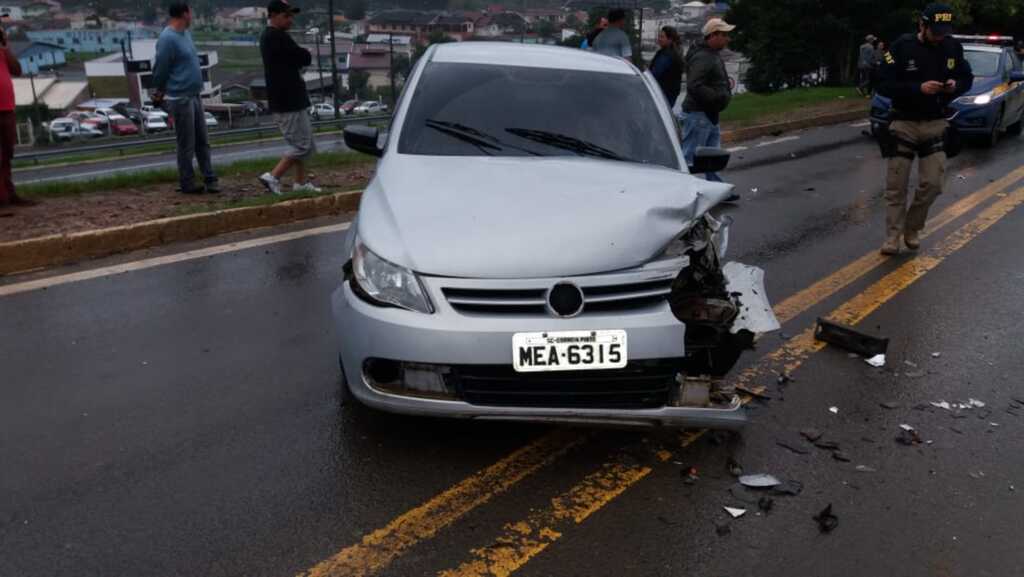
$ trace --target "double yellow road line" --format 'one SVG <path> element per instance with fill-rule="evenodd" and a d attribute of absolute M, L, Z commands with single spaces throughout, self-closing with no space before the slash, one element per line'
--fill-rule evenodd
<path fill-rule="evenodd" d="M 436 536 L 439 532 L 586 440 L 586 433 L 561 429 L 552 431 L 410 511 L 300 575 L 306 577 L 373 576 L 412 547 Z M 545 508 L 533 512 L 524 519 L 504 525 L 495 541 L 486 547 L 470 551 L 468 558 L 457 566 L 439 573 L 441 577 L 507 576 L 554 543 L 572 526 L 580 523 L 652 472 L 649 467 L 630 463 L 613 456 L 606 463 L 564 493 L 552 499 Z M 1003 193 L 1024 178 L 1024 166 L 956 202 L 931 219 L 922 236 L 927 237 L 995 197 L 997 201 L 932 247 L 907 260 L 827 315 L 830 319 L 849 324 L 858 323 L 1023 203 L 1024 187 Z M 781 323 L 788 322 L 887 263 L 900 262 L 871 252 L 775 305 L 775 311 Z M 736 377 L 737 383 L 752 386 L 756 380 L 774 372 L 792 372 L 825 344 L 814 340 L 812 325 Z M 694 432 L 683 436 L 683 447 L 695 441 L 702 433 Z"/>

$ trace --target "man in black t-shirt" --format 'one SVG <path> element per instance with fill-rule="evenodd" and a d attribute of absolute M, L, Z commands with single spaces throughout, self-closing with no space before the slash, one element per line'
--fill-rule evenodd
<path fill-rule="evenodd" d="M 291 147 L 271 172 L 265 173 L 259 177 L 260 182 L 275 195 L 283 194 L 281 178 L 293 165 L 296 170 L 293 192 L 317 193 L 322 191 L 308 180 L 304 163 L 315 151 L 314 135 L 311 120 L 307 111 L 311 103 L 300 71 L 311 64 L 312 57 L 309 51 L 300 47 L 288 32 L 299 9 L 288 4 L 287 0 L 272 0 L 268 6 L 269 25 L 260 36 L 260 48 L 264 66 L 269 106 L 269 110 L 273 113 L 285 140 Z"/>

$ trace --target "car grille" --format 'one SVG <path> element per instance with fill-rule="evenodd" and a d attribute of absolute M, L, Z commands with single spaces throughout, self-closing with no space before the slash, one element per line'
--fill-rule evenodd
<path fill-rule="evenodd" d="M 506 365 L 455 365 L 446 377 L 448 385 L 465 401 L 474 405 L 489 406 L 571 408 L 636 409 L 663 407 L 667 404 L 680 363 L 670 360 L 634 361 L 624 369 L 592 371 L 574 371 L 539 373 L 518 373 Z"/>
<path fill-rule="evenodd" d="M 457 311 L 468 314 L 513 315 L 546 314 L 546 295 L 549 287 L 518 289 L 460 288 L 444 287 L 442 291 L 450 305 Z M 647 307 L 663 302 L 671 291 L 672 278 L 660 280 L 595 286 L 580 286 L 584 296 L 584 305 L 581 314 L 630 310 Z"/>

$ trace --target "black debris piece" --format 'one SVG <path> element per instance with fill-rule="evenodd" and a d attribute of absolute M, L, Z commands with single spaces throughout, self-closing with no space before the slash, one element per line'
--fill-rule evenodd
<path fill-rule="evenodd" d="M 777 445 L 786 449 L 796 454 L 801 455 L 806 455 L 810 453 L 810 451 L 794 443 L 789 442 L 780 440 L 776 440 Z"/>
<path fill-rule="evenodd" d="M 962 435 L 966 434 L 964 432 L 956 427 L 950 427 L 950 430 L 958 434 Z"/>
<path fill-rule="evenodd" d="M 816 339 L 842 348 L 866 357 L 872 357 L 887 352 L 889 339 L 876 337 L 863 333 L 849 326 L 819 317 L 815 332 Z"/>
<path fill-rule="evenodd" d="M 672 527 L 682 524 L 679 522 L 673 521 L 663 516 L 658 515 L 657 518 L 660 522 L 667 526 Z"/>
<path fill-rule="evenodd" d="M 726 466 L 729 472 L 732 476 L 737 477 L 743 474 L 743 467 L 731 456 L 727 458 Z"/>
<path fill-rule="evenodd" d="M 880 403 L 880 407 L 887 409 L 895 409 L 900 408 L 901 405 L 897 402 L 895 402 L 889 401 L 891 402 L 886 402 Z"/>
<path fill-rule="evenodd" d="M 901 429 L 899 434 L 895 438 L 896 442 L 903 445 L 911 446 L 920 444 L 923 442 L 920 436 L 916 430 Z"/>
<path fill-rule="evenodd" d="M 758 502 L 759 495 L 738 483 L 730 487 L 729 492 L 731 496 L 737 500 L 746 504 L 753 504 Z"/>
<path fill-rule="evenodd" d="M 804 486 L 798 481 L 792 480 L 788 480 L 773 488 L 773 492 L 778 495 L 798 496 L 802 491 Z"/>
<path fill-rule="evenodd" d="M 840 449 L 840 445 L 836 441 L 822 440 L 817 441 L 813 444 L 818 448 L 825 450 L 832 451 L 837 451 Z"/>
<path fill-rule="evenodd" d="M 727 523 L 716 523 L 716 534 L 719 536 L 726 536 L 731 534 L 731 526 Z"/>
<path fill-rule="evenodd" d="M 758 502 L 758 508 L 766 513 L 770 512 L 773 508 L 774 504 L 774 499 L 767 497 L 762 497 Z"/>
<path fill-rule="evenodd" d="M 834 530 L 838 525 L 838 517 L 832 513 L 832 504 L 828 504 L 818 515 L 812 518 L 818 523 L 819 529 L 822 533 L 828 533 Z"/>
<path fill-rule="evenodd" d="M 814 428 L 807 428 L 800 431 L 800 434 L 809 441 L 813 443 L 822 437 L 822 432 Z"/>
<path fill-rule="evenodd" d="M 927 411 L 932 412 L 933 406 L 927 403 L 919 403 L 912 408 L 917 411 Z"/>
<path fill-rule="evenodd" d="M 845 453 L 841 451 L 835 451 L 832 455 L 835 460 L 842 462 L 851 462 L 851 458 Z"/>

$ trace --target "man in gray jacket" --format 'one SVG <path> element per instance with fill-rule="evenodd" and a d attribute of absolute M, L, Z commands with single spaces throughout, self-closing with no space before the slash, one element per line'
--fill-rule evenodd
<path fill-rule="evenodd" d="M 729 33 L 736 27 L 719 18 L 712 18 L 703 27 L 704 40 L 692 46 L 685 57 L 686 81 L 686 94 L 680 119 L 683 129 L 683 152 L 688 166 L 693 164 L 695 152 L 698 147 L 720 147 L 719 115 L 728 106 L 732 95 L 731 82 L 726 71 L 725 64 L 720 55 L 720 51 L 727 47 L 730 40 Z M 721 183 L 721 178 L 715 173 L 708 173 L 705 178 Z M 740 198 L 735 194 L 727 200 L 734 201 Z"/>
<path fill-rule="evenodd" d="M 859 47 L 858 72 L 859 75 L 858 92 L 862 95 L 866 96 L 871 94 L 871 80 L 875 59 L 875 47 L 877 40 L 874 35 L 869 34 L 865 38 L 865 42 Z"/>

